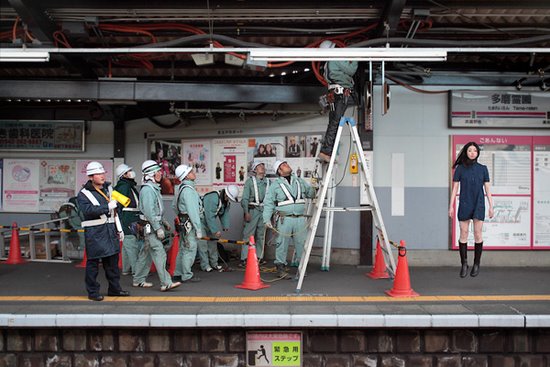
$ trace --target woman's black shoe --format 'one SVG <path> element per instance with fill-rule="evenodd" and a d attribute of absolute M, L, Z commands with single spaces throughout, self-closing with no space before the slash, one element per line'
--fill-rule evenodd
<path fill-rule="evenodd" d="M 472 268 L 472 270 L 470 274 L 472 277 L 476 277 L 479 273 L 479 264 L 474 264 Z"/>
<path fill-rule="evenodd" d="M 469 268 L 467 263 L 463 263 L 461 267 L 460 273 L 460 277 L 463 278 L 465 278 L 467 276 L 468 272 L 468 268 Z"/>

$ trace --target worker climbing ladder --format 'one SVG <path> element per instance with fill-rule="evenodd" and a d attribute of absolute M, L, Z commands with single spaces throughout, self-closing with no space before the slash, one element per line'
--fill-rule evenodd
<path fill-rule="evenodd" d="M 328 269 L 328 264 L 330 257 L 330 244 L 332 232 L 332 217 L 335 212 L 368 211 L 372 211 L 373 221 L 379 238 L 386 262 L 388 272 L 393 276 L 395 272 L 395 261 L 391 251 L 391 247 L 383 221 L 371 178 L 369 172 L 366 159 L 363 152 L 355 120 L 349 117 L 342 117 L 337 132 L 333 151 L 336 152 L 341 139 L 343 127 L 348 125 L 355 149 L 360 160 L 361 172 L 363 176 L 367 200 L 368 204 L 357 207 L 334 207 L 335 188 L 333 176 L 336 160 L 336 154 L 332 155 L 329 163 L 323 165 L 323 174 L 317 196 L 311 209 L 311 218 L 302 256 L 298 269 L 297 275 L 298 280 L 296 292 L 300 293 L 321 215 L 323 211 L 327 212 L 325 220 L 325 233 L 323 253 L 323 264 L 324 270 Z"/>

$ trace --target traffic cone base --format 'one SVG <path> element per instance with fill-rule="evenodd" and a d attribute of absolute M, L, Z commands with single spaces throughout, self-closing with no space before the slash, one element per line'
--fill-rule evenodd
<path fill-rule="evenodd" d="M 392 297 L 402 298 L 407 297 L 416 297 L 420 295 L 411 288 L 409 271 L 408 262 L 406 256 L 406 251 L 405 242 L 401 241 L 398 252 L 399 252 L 398 262 L 394 280 L 393 287 L 391 290 L 386 291 L 386 295 L 387 294 Z"/>
<path fill-rule="evenodd" d="M 179 238 L 180 238 L 179 234 L 176 234 L 173 240 L 173 242 L 168 254 L 169 263 L 169 267 L 168 271 L 171 276 L 173 276 L 175 272 L 176 268 L 176 262 L 179 249 Z"/>
<path fill-rule="evenodd" d="M 10 246 L 9 255 L 7 261 L 4 263 L 10 265 L 15 265 L 22 264 L 28 262 L 22 258 L 19 238 L 19 234 L 16 222 L 12 222 L 12 233 L 10 241 Z"/>
<path fill-rule="evenodd" d="M 375 259 L 375 263 L 371 272 L 364 274 L 373 279 L 386 279 L 390 277 L 388 271 L 387 273 L 385 261 L 380 244 L 379 240 L 377 240 Z"/>
<path fill-rule="evenodd" d="M 77 265 L 74 266 L 77 268 L 84 268 L 86 267 L 87 259 L 87 253 L 85 248 L 84 251 L 84 255 L 82 261 Z"/>
<path fill-rule="evenodd" d="M 244 281 L 239 285 L 234 286 L 237 288 L 252 290 L 257 290 L 270 287 L 271 286 L 266 284 L 261 281 L 260 276 L 258 261 L 256 254 L 255 244 L 254 237 L 250 235 L 250 242 L 247 259 Z"/>

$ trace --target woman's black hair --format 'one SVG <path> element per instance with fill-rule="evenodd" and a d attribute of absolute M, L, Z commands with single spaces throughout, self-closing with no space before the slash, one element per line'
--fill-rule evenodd
<path fill-rule="evenodd" d="M 470 165 L 475 162 L 477 162 L 480 152 L 480 148 L 478 144 L 474 142 L 468 142 L 468 143 L 464 145 L 457 157 L 457 158 L 452 167 L 453 168 L 454 168 L 462 164 L 469 165 Z M 475 146 L 475 147 L 477 151 L 477 156 L 474 160 L 470 160 L 467 155 L 467 151 L 470 146 Z"/>

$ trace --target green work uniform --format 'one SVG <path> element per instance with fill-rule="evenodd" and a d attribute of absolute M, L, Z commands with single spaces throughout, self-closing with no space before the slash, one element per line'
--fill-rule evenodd
<path fill-rule="evenodd" d="M 254 176 L 247 179 L 244 186 L 241 205 L 245 214 L 249 213 L 251 217 L 250 221 L 244 223 L 243 236 L 244 242 L 248 241 L 250 236 L 253 235 L 255 239 L 256 255 L 258 259 L 262 259 L 265 241 L 265 234 L 266 230 L 265 223 L 263 219 L 263 203 L 265 196 L 270 184 L 269 180 L 265 177 L 260 179 Z M 241 255 L 241 260 L 243 261 L 247 259 L 248 253 L 248 246 L 242 246 Z"/>
<path fill-rule="evenodd" d="M 219 191 L 213 191 L 204 195 L 203 200 L 205 223 L 205 228 L 209 237 L 212 237 L 216 232 L 220 232 L 229 228 L 230 220 L 229 210 L 230 204 L 228 200 L 222 200 L 223 192 Z M 208 241 L 208 259 L 205 259 L 206 258 L 205 253 L 201 253 L 201 249 L 199 246 L 199 255 L 201 259 L 201 269 L 205 270 L 209 267 L 216 268 L 218 267 L 218 258 L 217 241 Z M 209 260 L 208 264 L 205 260 Z"/>
<path fill-rule="evenodd" d="M 145 238 L 144 245 L 139 254 L 133 279 L 134 284 L 139 284 L 145 282 L 151 266 L 151 262 L 154 262 L 162 286 L 170 286 L 172 283 L 171 277 L 166 268 L 166 253 L 162 242 L 157 236 L 156 230 L 163 228 L 163 212 L 164 210 L 160 188 L 160 185 L 148 180 L 142 187 L 139 196 L 139 208 L 151 228 L 151 232 L 144 234 Z"/>
<path fill-rule="evenodd" d="M 264 204 L 263 219 L 265 223 L 270 222 L 272 214 L 276 213 L 278 218 L 276 225 L 277 231 L 279 232 L 276 244 L 276 257 L 274 263 L 286 265 L 289 242 L 291 237 L 294 239 L 294 244 L 296 252 L 296 261 L 300 260 L 307 233 L 307 225 L 305 215 L 305 199 L 315 197 L 315 191 L 306 181 L 293 174 L 290 177 L 290 184 L 285 177 L 279 177 L 273 182 L 268 190 L 264 200 Z"/>
<path fill-rule="evenodd" d="M 142 241 L 138 240 L 134 233 L 131 229 L 131 225 L 139 220 L 139 211 L 138 207 L 139 199 L 139 193 L 136 187 L 136 183 L 134 179 L 122 177 L 114 188 L 114 190 L 129 198 L 131 203 L 126 207 L 118 206 L 118 213 L 120 217 L 124 235 L 122 250 L 122 273 L 125 275 L 135 271 L 136 264 L 140 249 L 144 245 Z"/>
<path fill-rule="evenodd" d="M 183 281 L 193 278 L 193 273 L 191 269 L 196 257 L 197 249 L 199 246 L 206 250 L 206 241 L 200 239 L 203 235 L 203 220 L 204 216 L 201 198 L 195 188 L 195 182 L 190 180 L 184 180 L 176 189 L 173 205 L 182 225 L 188 221 L 186 233 L 180 233 L 179 248 L 174 276 L 181 276 Z"/>

